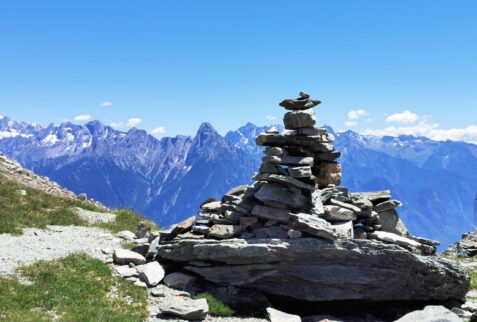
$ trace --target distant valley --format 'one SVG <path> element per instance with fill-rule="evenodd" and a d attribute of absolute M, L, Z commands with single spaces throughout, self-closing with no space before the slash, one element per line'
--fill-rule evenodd
<path fill-rule="evenodd" d="M 13 121 L 4 116 L 0 121 L 0 152 L 18 161 L 25 167 L 48 177 L 76 193 L 82 192 L 110 207 L 132 207 L 161 225 L 166 226 L 196 214 L 200 202 L 212 196 L 220 196 L 236 185 L 252 183 L 251 177 L 260 164 L 261 149 L 255 145 L 254 136 L 270 127 L 258 127 L 250 123 L 223 136 L 216 132 L 211 124 L 203 122 L 194 137 L 180 136 L 157 139 L 144 131 L 134 128 L 126 132 L 118 131 L 97 121 L 89 122 L 83 126 L 67 123 L 45 126 Z M 448 141 L 438 142 L 422 137 L 403 136 L 397 137 L 364 136 L 351 131 L 335 133 L 335 148 L 342 152 L 343 184 L 353 191 L 362 191 L 390 189 L 394 198 L 401 200 L 405 205 L 397 210 L 412 234 L 442 241 L 441 249 L 460 238 L 461 233 L 471 230 L 474 198 L 477 191 L 477 146 L 469 143 Z M 284 129 L 280 126 L 274 125 L 280 132 Z"/>

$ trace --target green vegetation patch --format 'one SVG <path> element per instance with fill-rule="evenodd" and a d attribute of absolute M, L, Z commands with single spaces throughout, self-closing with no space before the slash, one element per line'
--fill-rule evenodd
<path fill-rule="evenodd" d="M 105 211 L 89 203 L 80 201 L 60 198 L 43 192 L 28 188 L 17 183 L 7 180 L 0 174 L 0 233 L 9 233 L 17 235 L 22 234 L 22 229 L 26 227 L 31 227 L 44 228 L 48 225 L 61 225 L 66 226 L 71 225 L 100 227 L 109 230 L 114 233 L 123 230 L 135 231 L 140 221 L 144 221 L 154 229 L 158 229 L 151 221 L 147 221 L 138 213 L 130 209 L 120 209 L 111 211 L 117 215 L 116 220 L 110 223 L 100 223 L 92 225 L 84 221 L 78 216 L 74 210 L 77 207 L 92 211 L 101 212 Z M 19 194 L 19 190 L 26 190 L 26 195 Z"/>
<path fill-rule="evenodd" d="M 110 268 L 105 264 L 84 254 L 75 254 L 64 258 L 52 261 L 39 261 L 29 266 L 19 268 L 18 271 L 21 276 L 31 281 L 32 285 L 25 285 L 20 283 L 17 277 L 11 278 L 0 278 L 0 320 L 17 321 L 49 321 L 56 316 L 61 321 L 141 321 L 147 317 L 147 291 L 128 282 L 113 277 Z"/>
<path fill-rule="evenodd" d="M 96 226 L 104 228 L 114 233 L 124 230 L 128 230 L 134 232 L 136 231 L 138 224 L 142 221 L 149 225 L 152 230 L 159 230 L 152 221 L 146 220 L 137 212 L 131 209 L 127 208 L 122 208 L 111 211 L 116 215 L 116 220 L 108 223 L 101 223 L 96 225 Z"/>
<path fill-rule="evenodd" d="M 220 301 L 216 299 L 210 294 L 206 292 L 198 294 L 193 298 L 196 299 L 200 299 L 204 298 L 207 300 L 209 307 L 209 314 L 216 316 L 231 316 L 235 314 L 235 311 L 233 310 L 227 305 Z"/>

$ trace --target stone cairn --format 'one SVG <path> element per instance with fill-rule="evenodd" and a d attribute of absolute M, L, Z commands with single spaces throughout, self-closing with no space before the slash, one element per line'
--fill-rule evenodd
<path fill-rule="evenodd" d="M 410 235 L 394 209 L 403 204 L 391 199 L 390 191 L 350 193 L 346 187 L 339 187 L 341 179 L 341 166 L 335 160 L 341 156 L 330 143 L 334 141 L 334 137 L 323 127 L 313 127 L 317 121 L 313 108 L 322 102 L 316 100 L 312 100 L 308 94 L 301 92 L 299 98 L 283 100 L 279 105 L 290 111 L 285 114 L 283 121 L 288 133 L 279 133 L 273 129 L 256 136 L 256 144 L 265 147 L 261 166 L 252 179 L 256 181 L 252 186 L 243 185 L 233 188 L 224 195 L 220 201 L 211 198 L 202 203 L 198 219 L 194 216 L 175 226 L 166 232 L 161 232 L 161 240 L 179 239 L 226 239 L 233 238 L 254 239 L 316 237 L 328 240 L 345 239 L 375 239 L 400 245 L 423 254 L 435 254 L 437 242 Z"/>

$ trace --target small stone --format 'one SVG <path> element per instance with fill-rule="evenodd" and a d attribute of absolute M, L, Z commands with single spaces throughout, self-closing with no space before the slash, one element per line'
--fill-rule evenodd
<path fill-rule="evenodd" d="M 186 289 L 196 281 L 196 277 L 186 274 L 178 272 L 174 273 L 172 273 L 167 275 L 164 279 L 164 284 L 172 288 L 183 290 L 185 290 Z"/>
<path fill-rule="evenodd" d="M 330 199 L 330 204 L 334 206 L 338 206 L 352 211 L 355 213 L 360 213 L 361 211 L 362 210 L 358 207 L 351 204 L 339 201 L 333 198 Z"/>
<path fill-rule="evenodd" d="M 213 202 L 217 200 L 215 197 L 211 197 L 209 198 L 202 203 L 201 202 L 200 207 L 201 209 L 203 205 Z"/>
<path fill-rule="evenodd" d="M 196 220 L 196 216 L 192 216 L 178 224 L 172 229 L 172 234 L 177 234 L 185 232 L 189 230 L 194 224 Z"/>
<path fill-rule="evenodd" d="M 243 215 L 242 213 L 236 211 L 230 210 L 226 210 L 224 214 L 224 218 L 229 220 L 233 222 L 234 224 L 238 224 L 240 219 Z"/>
<path fill-rule="evenodd" d="M 151 228 L 144 222 L 142 221 L 138 224 L 137 229 L 135 235 L 137 239 L 144 238 L 148 238 L 150 234 L 151 230 Z"/>
<path fill-rule="evenodd" d="M 175 240 L 193 239 L 204 239 L 204 235 L 191 233 L 192 232 L 185 232 L 187 233 L 177 235 L 174 239 Z"/>
<path fill-rule="evenodd" d="M 222 205 L 220 201 L 212 201 L 214 202 L 210 202 L 201 206 L 201 208 L 207 211 L 216 212 L 220 212 L 222 209 Z"/>
<path fill-rule="evenodd" d="M 343 208 L 336 206 L 331 205 L 327 205 L 323 207 L 325 208 L 325 213 L 323 216 L 324 219 L 331 221 L 341 221 L 356 220 L 357 218 L 356 214 L 352 211 L 348 209 Z"/>
<path fill-rule="evenodd" d="M 438 322 L 436 321 L 443 322 L 462 322 L 458 315 L 443 306 L 429 305 L 422 310 L 418 310 L 407 314 L 394 322 Z"/>
<path fill-rule="evenodd" d="M 253 230 L 254 235 L 255 234 L 257 238 L 262 239 L 273 239 L 271 238 L 280 239 L 288 239 L 287 230 L 279 226 L 273 226 L 271 227 L 265 227 Z"/>
<path fill-rule="evenodd" d="M 380 212 L 382 212 L 400 207 L 402 206 L 402 203 L 400 201 L 396 200 L 390 200 L 380 203 L 373 207 L 373 211 Z"/>
<path fill-rule="evenodd" d="M 161 290 L 157 288 L 154 288 L 152 289 L 150 294 L 155 297 L 165 297 L 165 295 L 164 291 Z"/>
<path fill-rule="evenodd" d="M 234 237 L 241 234 L 242 233 L 244 228 L 242 226 L 238 225 L 225 225 L 219 224 L 217 225 L 213 225 L 210 229 L 209 233 L 209 237 L 212 237 L 220 239 L 226 239 Z"/>
<path fill-rule="evenodd" d="M 115 266 L 114 268 L 116 273 L 120 275 L 121 277 L 126 278 L 130 277 L 134 277 L 138 276 L 138 273 L 135 268 L 128 267 L 130 266 L 128 265 L 122 265 L 120 266 Z"/>
<path fill-rule="evenodd" d="M 295 187 L 269 183 L 262 185 L 258 191 L 255 196 L 258 200 L 262 201 L 266 200 L 270 201 L 274 201 L 289 205 L 293 207 L 299 207 L 305 203 L 305 200 L 301 194 L 301 190 Z"/>
<path fill-rule="evenodd" d="M 87 195 L 85 193 L 81 193 L 76 197 L 80 200 L 83 201 L 87 201 Z"/>
<path fill-rule="evenodd" d="M 117 232 L 115 236 L 122 239 L 129 241 L 131 241 L 135 239 L 135 234 L 130 231 L 124 230 L 124 231 Z"/>
<path fill-rule="evenodd" d="M 160 308 L 162 313 L 166 313 L 171 315 L 178 316 L 184 319 L 191 320 L 201 320 L 205 318 L 209 310 L 208 304 L 206 299 L 199 299 L 197 300 L 189 300 L 181 301 L 175 300 L 165 304 Z"/>
<path fill-rule="evenodd" d="M 367 234 L 363 228 L 358 226 L 359 227 L 354 227 L 354 238 L 357 239 L 367 239 Z"/>
<path fill-rule="evenodd" d="M 267 147 L 264 151 L 263 150 L 264 154 L 272 156 L 281 156 L 285 154 L 286 154 L 286 152 L 284 148 L 278 147 Z"/>
<path fill-rule="evenodd" d="M 292 229 L 291 229 L 289 230 L 288 230 L 287 234 L 289 238 L 293 239 L 302 237 L 302 233 L 300 231 Z"/>
<path fill-rule="evenodd" d="M 305 157 L 285 156 L 270 156 L 262 158 L 263 163 L 279 164 L 293 166 L 308 166 L 313 165 L 314 161 L 312 157 Z"/>
<path fill-rule="evenodd" d="M 141 281 L 145 282 L 148 286 L 155 286 L 164 278 L 165 272 L 161 265 L 156 261 L 154 261 L 144 265 L 139 276 L 141 280 Z"/>
<path fill-rule="evenodd" d="M 315 112 L 311 109 L 307 109 L 305 110 L 295 111 L 286 113 L 283 119 L 284 124 L 286 129 L 295 129 L 307 127 L 312 127 L 316 124 L 316 119 Z"/>
<path fill-rule="evenodd" d="M 296 178 L 307 178 L 312 176 L 311 166 L 302 166 L 300 167 L 289 167 L 288 170 L 290 176 Z"/>
<path fill-rule="evenodd" d="M 147 260 L 143 256 L 138 253 L 129 250 L 123 249 L 117 249 L 114 251 L 113 258 L 115 263 L 121 265 L 127 265 L 132 262 L 136 265 L 144 264 Z"/>
<path fill-rule="evenodd" d="M 277 310 L 270 307 L 266 309 L 270 322 L 301 322 L 301 320 L 300 316 L 286 313 Z"/>
<path fill-rule="evenodd" d="M 134 283 L 134 285 L 142 288 L 147 288 L 147 284 L 146 283 L 139 280 L 136 280 Z"/>
<path fill-rule="evenodd" d="M 207 235 L 209 233 L 210 229 L 209 227 L 205 226 L 200 226 L 196 225 L 191 228 L 192 232 L 199 234 Z"/>
<path fill-rule="evenodd" d="M 278 222 L 274 220 L 268 220 L 264 225 L 264 227 L 269 227 L 278 225 Z"/>
<path fill-rule="evenodd" d="M 334 227 L 330 223 L 325 220 L 312 215 L 300 213 L 298 214 L 290 214 L 291 224 L 293 228 L 312 235 L 326 239 L 331 240 L 337 239 Z"/>
<path fill-rule="evenodd" d="M 335 228 L 336 233 L 340 238 L 347 239 L 353 239 L 354 237 L 353 223 L 350 219 L 349 221 L 335 222 L 333 224 L 334 230 Z"/>
<path fill-rule="evenodd" d="M 228 191 L 225 195 L 230 196 L 235 196 L 242 195 L 248 187 L 247 185 L 241 185 L 236 187 L 235 187 Z"/>
<path fill-rule="evenodd" d="M 399 236 L 399 235 L 388 232 L 382 231 L 376 231 L 368 235 L 368 237 L 395 244 L 403 246 L 411 247 L 415 247 L 420 248 L 421 244 L 415 241 L 405 237 Z"/>
<path fill-rule="evenodd" d="M 17 194 L 23 195 L 21 196 L 26 196 L 27 194 L 26 190 L 20 189 L 16 191 L 19 193 Z"/>
<path fill-rule="evenodd" d="M 359 198 L 365 198 L 371 201 L 372 203 L 377 204 L 385 201 L 390 199 L 391 195 L 390 190 L 383 190 L 385 191 L 369 192 L 363 192 L 351 193 L 352 197 Z"/>

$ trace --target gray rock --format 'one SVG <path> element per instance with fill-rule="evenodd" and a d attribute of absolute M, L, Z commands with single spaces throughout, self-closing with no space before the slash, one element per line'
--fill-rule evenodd
<path fill-rule="evenodd" d="M 173 235 L 186 232 L 193 226 L 196 220 L 196 216 L 192 216 L 178 224 L 172 229 L 172 233 Z M 205 204 L 207 205 L 211 204 L 209 203 L 210 204 Z"/>
<path fill-rule="evenodd" d="M 153 259 L 156 255 L 158 247 L 160 243 L 161 238 L 160 237 L 156 237 L 151 243 L 146 253 L 145 259 Z"/>
<path fill-rule="evenodd" d="M 175 300 L 171 302 L 167 303 L 160 307 L 162 313 L 165 313 L 183 318 L 189 320 L 201 320 L 205 318 L 209 310 L 208 304 L 206 299 L 200 299 L 196 300 L 187 300 L 181 301 Z"/>
<path fill-rule="evenodd" d="M 218 200 L 214 197 L 211 197 L 209 198 L 200 204 L 200 208 L 202 208 L 202 206 L 211 202 L 217 201 Z"/>
<path fill-rule="evenodd" d="M 177 289 L 184 290 L 191 286 L 191 285 L 195 283 L 196 279 L 196 277 L 186 274 L 178 272 L 173 273 L 169 274 L 164 278 L 164 284 L 170 287 Z"/>
<path fill-rule="evenodd" d="M 247 185 L 241 185 L 236 187 L 235 187 L 230 190 L 226 193 L 225 192 L 225 196 L 229 196 L 233 195 L 236 196 L 241 195 L 245 192 L 248 187 Z"/>
<path fill-rule="evenodd" d="M 283 185 L 268 183 L 270 184 L 265 184 L 260 187 L 255 196 L 258 200 L 263 201 L 274 201 L 282 203 L 289 205 L 293 207 L 299 207 L 306 202 L 301 194 L 301 190 L 297 188 L 290 186 L 283 186 Z"/>
<path fill-rule="evenodd" d="M 288 237 L 293 239 L 297 238 L 301 238 L 302 237 L 302 233 L 300 231 L 292 229 L 289 229 L 287 233 Z"/>
<path fill-rule="evenodd" d="M 142 221 L 138 224 L 135 235 L 137 239 L 144 238 L 148 238 L 151 232 L 151 228 L 144 222 Z"/>
<path fill-rule="evenodd" d="M 267 147 L 263 152 L 264 154 L 272 156 L 281 156 L 285 154 L 286 154 L 286 150 L 284 148 L 278 147 Z"/>
<path fill-rule="evenodd" d="M 164 269 L 162 267 L 157 261 L 153 261 L 144 265 L 139 275 L 140 280 L 144 282 L 149 286 L 155 286 L 161 282 L 164 277 L 165 273 Z"/>
<path fill-rule="evenodd" d="M 326 239 L 331 240 L 337 239 L 334 227 L 330 223 L 323 219 L 308 214 L 300 213 L 298 214 L 290 214 L 291 224 L 293 228 L 312 235 Z"/>
<path fill-rule="evenodd" d="M 23 196 L 26 196 L 27 195 L 27 191 L 23 189 L 19 189 L 18 188 L 17 193 Z"/>
<path fill-rule="evenodd" d="M 119 265 L 128 265 L 129 263 L 133 263 L 136 265 L 144 264 L 147 260 L 141 254 L 125 249 L 116 249 L 114 252 L 113 257 L 114 263 L 118 264 Z"/>
<path fill-rule="evenodd" d="M 229 220 L 233 222 L 234 224 L 238 224 L 240 219 L 243 215 L 242 213 L 232 210 L 226 210 L 224 213 L 224 218 Z"/>
<path fill-rule="evenodd" d="M 468 233 L 462 234 L 462 240 L 456 242 L 449 246 L 450 247 L 443 252 L 444 255 L 460 257 L 461 258 L 473 257 L 477 255 L 477 231 Z"/>
<path fill-rule="evenodd" d="M 200 226 L 196 225 L 191 228 L 191 231 L 197 234 L 201 234 L 205 235 L 209 234 L 210 230 L 210 228 L 206 226 Z"/>
<path fill-rule="evenodd" d="M 307 127 L 313 127 L 316 122 L 316 117 L 313 109 L 304 109 L 306 110 L 295 111 L 286 113 L 283 119 L 284 124 L 286 129 L 295 129 Z"/>
<path fill-rule="evenodd" d="M 341 156 L 341 152 L 333 151 L 334 152 L 329 152 L 319 153 L 315 154 L 314 157 L 315 161 L 326 161 L 330 162 L 334 161 Z"/>
<path fill-rule="evenodd" d="M 328 205 L 323 207 L 325 208 L 325 214 L 324 212 L 323 218 L 329 221 L 341 221 L 356 220 L 357 218 L 356 214 L 352 211 L 351 210 L 339 207 L 339 206 Z"/>
<path fill-rule="evenodd" d="M 307 184 L 301 181 L 290 176 L 287 176 L 275 174 L 260 173 L 256 173 L 252 178 L 254 180 L 264 181 L 277 183 L 282 184 L 290 185 L 300 189 L 312 191 L 316 189 L 315 188 L 314 185 Z"/>
<path fill-rule="evenodd" d="M 350 220 L 348 221 L 334 222 L 333 224 L 336 234 L 340 238 L 349 239 L 353 239 L 354 237 L 353 222 Z"/>
<path fill-rule="evenodd" d="M 297 110 L 310 109 L 321 103 L 321 101 L 317 100 L 312 100 L 310 99 L 308 94 L 300 92 L 301 97 L 297 99 L 286 99 L 282 101 L 279 105 L 283 107 L 288 110 Z M 301 95 L 304 94 L 303 96 Z"/>
<path fill-rule="evenodd" d="M 458 315 L 443 306 L 430 305 L 421 310 L 415 311 L 407 314 L 394 322 L 462 322 Z"/>
<path fill-rule="evenodd" d="M 359 198 L 355 196 L 352 196 L 351 201 L 353 205 L 359 207 L 361 211 L 357 213 L 358 217 L 371 217 L 373 204 L 372 203 L 369 199 L 365 198 Z"/>
<path fill-rule="evenodd" d="M 80 200 L 83 201 L 87 201 L 87 195 L 85 193 L 81 193 L 76 197 Z"/>
<path fill-rule="evenodd" d="M 313 164 L 313 158 L 311 157 L 305 157 L 285 156 L 271 156 L 267 157 L 261 158 L 264 163 L 278 164 L 294 166 L 301 166 L 299 165 L 309 166 Z"/>
<path fill-rule="evenodd" d="M 379 213 L 380 212 L 382 212 L 400 207 L 402 206 L 402 203 L 400 201 L 396 200 L 387 200 L 389 201 L 382 202 L 374 206 L 373 210 Z"/>
<path fill-rule="evenodd" d="M 305 178 L 310 177 L 312 176 L 311 167 L 309 166 L 301 166 L 299 167 L 289 167 L 288 170 L 289 174 L 291 177 L 300 178 Z"/>
<path fill-rule="evenodd" d="M 286 313 L 277 310 L 270 307 L 266 309 L 270 322 L 301 322 L 301 320 L 300 316 Z"/>
<path fill-rule="evenodd" d="M 312 192 L 311 197 L 312 207 L 309 212 L 313 215 L 320 217 L 325 214 L 325 210 L 323 204 L 322 194 L 322 190 L 317 189 Z"/>
<path fill-rule="evenodd" d="M 259 172 L 263 173 L 276 174 L 280 174 L 280 171 L 277 164 L 273 163 L 265 162 L 267 163 L 262 163 L 259 168 Z"/>
<path fill-rule="evenodd" d="M 288 210 L 280 209 L 258 205 L 253 208 L 252 213 L 254 216 L 265 219 L 279 222 L 288 223 L 288 222 L 290 218 L 290 213 Z"/>
<path fill-rule="evenodd" d="M 403 222 L 400 219 L 396 211 L 392 208 L 383 212 L 378 213 L 378 224 L 382 225 L 382 230 L 385 231 L 397 234 L 401 236 L 407 236 L 408 234 L 407 228 L 405 227 Z"/>
<path fill-rule="evenodd" d="M 323 136 L 320 138 L 314 137 L 300 136 L 296 136 L 280 134 L 266 134 L 262 133 L 256 137 L 256 144 L 260 146 L 293 146 L 305 148 L 314 153 L 328 153 L 333 151 L 334 147 L 326 143 L 332 142 L 329 138 Z"/>
<path fill-rule="evenodd" d="M 226 225 L 218 224 L 212 226 L 209 231 L 209 237 L 212 237 L 222 239 L 232 238 L 239 235 L 243 232 L 243 227 L 239 225 Z"/>
<path fill-rule="evenodd" d="M 405 237 L 414 240 L 422 244 L 426 245 L 435 246 L 439 246 L 441 242 L 433 240 L 424 238 L 423 237 L 419 237 L 410 235 L 409 235 Z"/>
<path fill-rule="evenodd" d="M 391 196 L 390 190 L 384 190 L 386 191 L 368 192 L 363 192 L 351 193 L 352 197 L 359 198 L 357 199 L 365 198 L 376 204 L 389 200 Z"/>
<path fill-rule="evenodd" d="M 359 227 L 354 227 L 354 238 L 357 239 L 367 239 L 367 234 L 363 228 L 358 226 Z"/>
<path fill-rule="evenodd" d="M 141 254 L 142 256 L 146 256 L 148 251 L 150 247 L 150 244 L 148 243 L 142 243 L 135 245 L 131 250 L 134 252 Z"/>
<path fill-rule="evenodd" d="M 368 237 L 395 244 L 400 245 L 406 247 L 416 248 L 420 248 L 421 244 L 416 241 L 393 233 L 382 231 L 375 231 L 375 232 L 368 234 Z"/>
<path fill-rule="evenodd" d="M 318 127 L 320 128 L 312 127 L 306 127 L 304 128 L 300 128 L 295 130 L 295 131 L 297 135 L 308 136 L 330 136 L 333 140 L 329 140 L 331 141 L 335 140 L 333 136 L 332 138 L 332 134 L 328 133 L 325 127 Z"/>
<path fill-rule="evenodd" d="M 114 268 L 116 273 L 120 275 L 120 276 L 124 278 L 133 277 L 137 277 L 138 275 L 137 270 L 134 268 L 129 267 L 129 265 L 123 265 L 119 266 L 115 266 Z"/>
<path fill-rule="evenodd" d="M 220 201 L 213 201 L 202 205 L 201 208 L 205 210 L 205 211 L 216 212 L 220 212 L 222 209 L 222 205 Z"/>
<path fill-rule="evenodd" d="M 133 241 L 135 238 L 135 234 L 130 231 L 124 230 L 125 231 L 121 231 L 117 233 L 116 232 L 116 237 L 129 241 Z"/>
<path fill-rule="evenodd" d="M 330 204 L 334 206 L 338 206 L 352 211 L 355 213 L 360 213 L 361 211 L 362 210 L 358 207 L 348 203 L 337 200 L 333 198 L 330 199 Z"/>
<path fill-rule="evenodd" d="M 189 262 L 184 268 L 201 276 L 208 281 L 218 284 L 256 290 L 264 294 L 284 296 L 291 300 L 306 301 L 358 300 L 369 301 L 432 301 L 463 300 L 469 288 L 470 280 L 467 270 L 456 262 L 437 256 L 423 256 L 396 245 L 373 240 L 351 239 L 330 241 L 314 238 L 299 238 L 286 240 L 270 239 L 268 243 L 263 240 L 254 240 L 234 239 L 218 241 L 214 240 L 201 240 L 171 241 L 159 246 L 158 255 L 165 260 L 180 263 Z M 203 261 L 216 264 L 209 267 L 193 266 L 191 261 Z"/>

